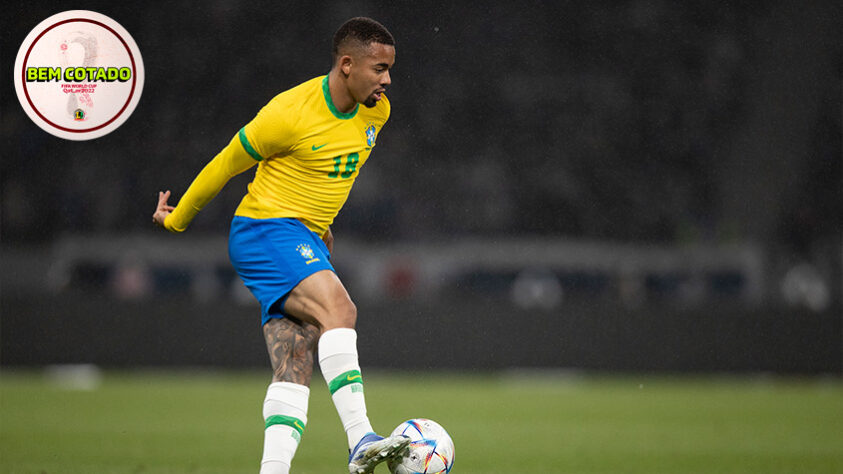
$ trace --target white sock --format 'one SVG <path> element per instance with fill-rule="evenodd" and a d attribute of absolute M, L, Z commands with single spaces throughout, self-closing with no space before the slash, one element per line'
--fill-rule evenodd
<path fill-rule="evenodd" d="M 263 454 L 261 465 L 260 474 L 289 474 L 290 466 L 300 441 L 307 419 L 309 388 L 302 385 L 286 382 L 276 382 L 269 385 L 263 407 L 263 414 L 265 421 L 265 433 Z"/>
<path fill-rule="evenodd" d="M 322 334 L 318 344 L 318 354 L 321 371 L 330 389 L 335 406 L 347 435 L 350 450 L 354 448 L 362 437 L 373 430 L 368 418 L 363 390 L 363 383 L 358 360 L 358 356 L 356 343 L 357 335 L 355 329 L 345 328 L 339 328 L 327 331 Z"/>

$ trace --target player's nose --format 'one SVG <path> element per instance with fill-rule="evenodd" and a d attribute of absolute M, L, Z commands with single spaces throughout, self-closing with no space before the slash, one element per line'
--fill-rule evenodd
<path fill-rule="evenodd" d="M 391 84 L 391 79 L 390 75 L 388 71 L 386 71 L 381 80 L 381 84 L 382 86 L 386 86 Z"/>

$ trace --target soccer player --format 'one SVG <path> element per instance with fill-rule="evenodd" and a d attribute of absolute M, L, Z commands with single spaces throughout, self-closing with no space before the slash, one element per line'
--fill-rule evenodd
<path fill-rule="evenodd" d="M 288 473 L 306 423 L 313 358 L 315 354 L 348 438 L 350 473 L 371 473 L 379 462 L 403 454 L 410 440 L 402 436 L 383 438 L 375 434 L 368 419 L 356 345 L 356 308 L 329 261 L 334 243 L 330 225 L 344 203 L 361 167 L 365 164 L 390 113 L 390 104 L 384 94 L 395 59 L 394 39 L 385 27 L 371 18 L 356 17 L 345 22 L 333 36 L 333 65 L 328 75 L 313 78 L 274 97 L 253 120 L 240 129 L 226 147 L 203 168 L 175 207 L 168 205 L 169 191 L 161 192 L 152 221 L 172 232 L 183 232 L 197 213 L 215 196 L 230 178 L 258 164 L 256 175 L 232 220 L 229 239 L 229 253 L 233 266 L 261 305 L 263 330 L 274 374 L 263 405 L 265 432 L 261 474 Z"/>

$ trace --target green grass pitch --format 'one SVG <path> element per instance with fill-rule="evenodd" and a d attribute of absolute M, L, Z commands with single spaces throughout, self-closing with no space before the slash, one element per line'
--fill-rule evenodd
<path fill-rule="evenodd" d="M 843 473 L 843 382 L 839 379 L 735 378 L 620 376 L 586 376 L 490 374 L 401 375 L 373 372 L 366 375 L 366 393 L 371 420 L 382 434 L 409 417 L 427 417 L 438 421 L 450 431 L 456 446 L 455 473 Z M 63 389 L 39 372 L 16 372 L 0 371 L 0 470 L 4 473 L 158 473 L 257 473 L 262 446 L 261 406 L 267 381 L 265 374 L 252 372 L 193 373 L 186 371 L 162 372 L 106 372 L 99 387 L 88 391 Z M 322 379 L 316 373 L 310 403 L 309 422 L 292 469 L 296 474 L 347 473 L 345 437 Z M 385 466 L 376 472 L 387 474 Z"/>

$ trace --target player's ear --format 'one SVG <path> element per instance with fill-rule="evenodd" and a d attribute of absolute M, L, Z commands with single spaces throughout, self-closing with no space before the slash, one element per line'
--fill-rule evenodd
<path fill-rule="evenodd" d="M 341 71 L 344 75 L 349 76 L 351 67 L 353 61 L 350 55 L 342 55 L 339 60 L 339 66 Z"/>

